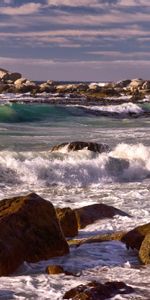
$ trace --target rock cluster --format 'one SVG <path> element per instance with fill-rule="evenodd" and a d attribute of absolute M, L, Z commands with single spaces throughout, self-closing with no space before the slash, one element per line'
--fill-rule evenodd
<path fill-rule="evenodd" d="M 66 84 L 57 82 L 50 80 L 41 83 L 35 82 L 25 78 L 19 73 L 16 72 L 12 73 L 4 69 L 0 69 L 0 93 L 10 92 L 17 93 L 25 93 L 29 92 L 33 95 L 36 95 L 38 93 L 57 93 L 64 96 L 64 95 L 69 94 L 74 97 L 79 97 L 84 96 L 87 100 L 92 98 L 97 100 L 109 97 L 113 97 L 117 98 L 122 95 L 131 95 L 134 100 L 142 98 L 147 94 L 150 94 L 150 80 L 136 79 L 131 80 L 129 79 L 117 82 L 111 82 L 103 84 L 99 83 L 89 83 L 91 84 L 86 83 Z"/>

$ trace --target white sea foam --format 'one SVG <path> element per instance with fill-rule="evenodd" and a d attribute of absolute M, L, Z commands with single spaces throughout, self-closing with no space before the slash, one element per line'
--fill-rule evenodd
<path fill-rule="evenodd" d="M 150 176 L 150 149 L 141 144 L 134 145 L 120 144 L 112 152 L 108 153 L 97 154 L 87 150 L 82 150 L 75 152 L 66 153 L 66 146 L 62 149 L 62 153 L 57 154 L 48 152 L 20 152 L 20 153 L 5 151 L 0 151 L 1 182 L 6 183 L 14 183 L 19 182 L 28 186 L 49 186 L 55 184 L 61 184 L 67 186 L 85 186 L 110 182 L 114 182 L 140 180 Z"/>
<path fill-rule="evenodd" d="M 91 106 L 87 108 L 90 110 L 102 112 L 114 113 L 121 114 L 128 114 L 132 113 L 139 114 L 143 113 L 144 111 L 139 105 L 129 102 L 127 103 L 125 103 L 117 105 L 113 105 L 101 106 L 103 105 L 95 106 Z"/>

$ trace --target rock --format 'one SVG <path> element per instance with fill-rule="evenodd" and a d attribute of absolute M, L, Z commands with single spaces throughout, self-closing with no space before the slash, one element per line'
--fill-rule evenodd
<path fill-rule="evenodd" d="M 120 88 L 124 88 L 128 87 L 128 86 L 131 82 L 131 80 L 129 79 L 125 79 L 127 80 L 117 81 L 119 82 L 115 83 L 115 87 Z"/>
<path fill-rule="evenodd" d="M 78 228 L 81 229 L 92 223 L 101 219 L 108 218 L 112 218 L 116 215 L 126 216 L 130 216 L 129 215 L 122 211 L 118 209 L 108 205 L 101 203 L 99 204 L 94 204 L 82 207 L 74 210 L 75 212 L 78 224 Z"/>
<path fill-rule="evenodd" d="M 80 285 L 76 287 L 71 289 L 72 290 L 67 291 L 63 297 L 63 299 L 82 300 L 103 300 L 114 297 L 115 295 L 120 294 L 130 294 L 134 292 L 134 289 L 130 286 L 127 285 L 123 282 L 116 282 L 118 281 L 111 282 L 107 282 L 104 284 L 99 283 L 99 282 L 94 281 L 84 285 Z"/>
<path fill-rule="evenodd" d="M 126 244 L 127 248 L 130 248 L 139 250 L 144 239 L 146 235 L 150 233 L 150 223 L 149 223 L 137 227 L 130 231 L 125 234 L 121 240 L 123 242 Z"/>
<path fill-rule="evenodd" d="M 33 193 L 23 196 L 1 200 L 0 203 L 0 276 L 8 275 L 15 271 L 24 261 L 35 263 L 41 260 L 45 260 L 56 256 L 60 256 L 68 253 L 69 251 L 68 245 L 62 234 L 56 215 L 55 210 L 52 204 Z"/>
<path fill-rule="evenodd" d="M 65 274 L 65 272 L 63 268 L 64 267 L 62 267 L 58 265 L 49 265 L 48 267 L 47 265 L 46 272 L 46 273 L 50 275 L 55 274 L 56 275 L 57 274 L 61 274 L 61 273 Z"/>
<path fill-rule="evenodd" d="M 8 71 L 4 69 L 0 68 L 0 82 L 6 75 L 7 73 L 8 75 Z"/>
<path fill-rule="evenodd" d="M 146 235 L 142 242 L 139 252 L 139 257 L 140 259 L 143 264 L 150 264 L 150 232 L 147 234 Z"/>
<path fill-rule="evenodd" d="M 27 80 L 24 78 L 19 79 L 21 80 L 16 80 L 15 83 L 15 87 L 17 92 L 25 93 L 30 92 L 36 91 L 37 87 L 36 83 L 32 82 L 34 81 Z"/>
<path fill-rule="evenodd" d="M 12 81 L 13 83 L 17 80 L 21 78 L 21 74 L 16 72 L 14 73 L 9 73 L 5 74 L 5 76 L 3 78 L 4 81 Z"/>
<path fill-rule="evenodd" d="M 56 211 L 57 217 L 60 223 L 60 225 L 65 236 L 66 237 L 73 237 L 77 235 L 78 233 L 78 226 L 75 212 L 70 208 L 68 207 L 64 208 L 56 208 Z"/>
<path fill-rule="evenodd" d="M 27 80 L 26 78 L 21 77 L 21 78 L 16 80 L 14 83 L 15 85 L 19 87 L 23 85 L 21 84 L 25 84 Z"/>
<path fill-rule="evenodd" d="M 39 92 L 41 93 L 45 92 L 49 93 L 50 92 L 55 92 L 56 90 L 55 86 L 52 84 L 48 82 L 46 82 L 41 84 L 40 84 L 39 88 Z"/>
<path fill-rule="evenodd" d="M 145 90 L 150 90 L 150 81 L 145 81 L 142 86 L 142 89 Z"/>
<path fill-rule="evenodd" d="M 76 142 L 67 143 L 63 143 L 55 146 L 50 149 L 52 153 L 53 152 L 58 151 L 67 146 L 67 148 L 68 152 L 72 151 L 76 151 L 81 150 L 85 148 L 88 150 L 95 152 L 101 153 L 105 152 L 109 152 L 110 150 L 109 146 L 106 144 L 98 144 L 93 142 L 89 142 L 75 141 Z"/>
<path fill-rule="evenodd" d="M 0 93 L 7 92 L 8 88 L 9 90 L 9 85 L 4 83 L 0 82 Z"/>
<path fill-rule="evenodd" d="M 128 86 L 129 89 L 133 91 L 136 89 L 137 89 L 141 88 L 144 82 L 143 79 L 133 79 L 129 85 Z"/>
<path fill-rule="evenodd" d="M 106 242 L 115 240 L 116 241 L 121 241 L 122 237 L 127 233 L 124 231 L 118 231 L 118 232 L 103 234 L 101 234 L 87 238 L 81 239 L 77 239 L 69 240 L 68 242 L 69 246 L 74 246 L 78 247 L 84 244 L 97 243 Z"/>
<path fill-rule="evenodd" d="M 90 83 L 88 87 L 90 92 L 91 91 L 97 92 L 101 91 L 102 87 L 101 87 L 96 83 L 91 83 L 91 85 Z"/>
<path fill-rule="evenodd" d="M 46 273 L 50 275 L 54 275 L 63 274 L 71 276 L 77 276 L 77 277 L 80 275 L 67 271 L 65 271 L 62 266 L 58 265 L 49 265 L 48 267 L 47 265 L 46 272 Z"/>

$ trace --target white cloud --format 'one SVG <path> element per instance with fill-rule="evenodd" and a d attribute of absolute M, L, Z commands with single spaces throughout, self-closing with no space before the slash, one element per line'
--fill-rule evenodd
<path fill-rule="evenodd" d="M 98 4 L 98 1 L 96 0 L 91 0 L 93 1 L 89 0 L 49 0 L 47 1 L 48 5 L 53 6 L 51 5 L 60 6 L 69 6 L 73 7 L 84 6 L 93 6 Z"/>
<path fill-rule="evenodd" d="M 41 7 L 41 4 L 39 3 L 26 3 L 28 4 L 24 4 L 20 6 L 14 7 L 10 6 L 2 7 L 0 8 L 0 12 L 1 14 L 12 15 L 25 15 L 32 14 L 38 12 Z"/>

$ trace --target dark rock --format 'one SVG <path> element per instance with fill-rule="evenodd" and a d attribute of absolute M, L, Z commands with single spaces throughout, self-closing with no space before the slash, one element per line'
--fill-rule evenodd
<path fill-rule="evenodd" d="M 63 143 L 55 146 L 50 149 L 51 151 L 52 152 L 61 150 L 63 147 L 67 146 L 68 152 L 71 151 L 76 151 L 81 150 L 85 148 L 91 151 L 100 153 L 105 152 L 109 152 L 110 150 L 109 146 L 106 144 L 100 144 L 92 142 L 86 142 L 78 141 L 74 141 L 76 142 L 67 143 Z"/>
<path fill-rule="evenodd" d="M 32 262 L 32 263 L 51 258 L 51 257 L 60 256 L 68 253 L 69 251 L 68 245 L 63 236 L 57 219 L 55 210 L 52 204 L 33 193 L 25 196 L 16 197 L 9 199 L 0 200 L 0 276 L 8 275 L 16 270 L 23 261 Z"/>
<path fill-rule="evenodd" d="M 78 233 L 78 226 L 75 212 L 70 208 L 68 207 L 64 208 L 56 208 L 56 211 L 57 217 L 60 223 L 60 225 L 65 236 L 66 237 L 73 237 L 77 235 Z"/>
<path fill-rule="evenodd" d="M 21 74 L 16 72 L 12 73 L 8 72 L 8 74 L 7 72 L 3 78 L 4 81 L 10 81 L 14 82 L 19 79 L 21 78 Z"/>
<path fill-rule="evenodd" d="M 115 281 L 113 282 L 107 282 L 104 284 L 98 283 L 100 282 L 93 281 L 86 285 L 80 285 L 75 288 L 72 289 L 65 293 L 65 294 L 63 297 L 63 299 L 82 300 L 104 300 L 113 297 L 118 294 L 129 294 L 134 292 L 134 289 L 130 286 L 127 285 L 123 282 L 119 282 Z"/>
<path fill-rule="evenodd" d="M 126 216 L 130 216 L 129 215 L 122 211 L 118 209 L 111 206 L 106 205 L 106 204 L 101 203 L 99 204 L 94 204 L 79 208 L 74 210 L 76 215 L 77 220 L 79 229 L 83 228 L 88 225 L 93 223 L 98 220 L 106 218 L 112 218 L 116 215 Z"/>
<path fill-rule="evenodd" d="M 150 223 L 147 224 L 139 226 L 128 232 L 124 235 L 121 241 L 125 243 L 128 249 L 129 248 L 135 249 L 139 250 L 144 239 L 147 234 L 150 234 Z"/>

